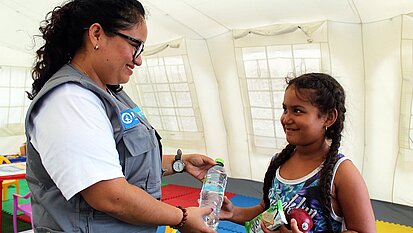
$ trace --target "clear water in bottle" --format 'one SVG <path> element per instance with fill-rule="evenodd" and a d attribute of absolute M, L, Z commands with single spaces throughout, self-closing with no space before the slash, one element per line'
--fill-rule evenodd
<path fill-rule="evenodd" d="M 216 229 L 218 225 L 219 221 L 219 214 L 224 198 L 224 194 L 227 182 L 227 175 L 225 170 L 223 166 L 224 166 L 223 159 L 218 158 L 215 160 L 217 164 L 209 169 L 205 180 L 203 184 L 202 189 L 200 195 L 200 207 L 209 207 L 213 208 L 213 212 L 209 216 L 205 216 L 204 219 L 205 223 L 211 228 Z"/>

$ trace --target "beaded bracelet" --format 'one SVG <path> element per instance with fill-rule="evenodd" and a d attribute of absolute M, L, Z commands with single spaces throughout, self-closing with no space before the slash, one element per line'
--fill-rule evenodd
<path fill-rule="evenodd" d="M 188 214 L 186 209 L 180 206 L 175 206 L 178 208 L 182 211 L 183 215 L 183 216 L 179 224 L 172 226 L 171 227 L 175 229 L 180 229 L 178 228 L 184 227 L 182 226 L 186 223 L 187 219 L 187 216 Z"/>

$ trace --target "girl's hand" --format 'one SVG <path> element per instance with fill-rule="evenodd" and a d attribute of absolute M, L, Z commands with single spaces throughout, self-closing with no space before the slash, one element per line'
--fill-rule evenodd
<path fill-rule="evenodd" d="M 291 219 L 291 224 L 290 222 L 291 230 L 290 230 L 285 226 L 287 225 L 282 225 L 278 230 L 274 232 L 280 233 L 304 233 L 300 231 L 298 227 L 297 222 L 295 219 Z M 269 231 L 266 229 L 267 230 L 266 232 L 263 228 L 264 232 L 269 233 L 273 232 L 275 231 Z M 265 227 L 265 225 L 263 224 L 261 225 Z"/>
<path fill-rule="evenodd" d="M 231 219 L 233 217 L 234 213 L 233 214 L 234 208 L 234 207 L 231 201 L 225 196 L 224 197 L 224 201 L 220 211 L 220 219 L 226 220 L 227 219 Z"/>
<path fill-rule="evenodd" d="M 261 220 L 260 224 L 261 228 L 262 229 L 264 233 L 285 233 L 282 231 L 280 231 L 281 227 L 286 227 L 284 226 L 282 226 L 276 230 L 275 231 L 271 231 L 267 229 L 267 228 Z M 288 230 L 287 232 L 289 232 Z"/>

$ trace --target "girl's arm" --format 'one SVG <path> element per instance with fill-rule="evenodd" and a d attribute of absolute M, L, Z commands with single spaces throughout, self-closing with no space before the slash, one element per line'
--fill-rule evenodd
<path fill-rule="evenodd" d="M 370 233 L 375 233 L 376 231 L 375 219 L 367 187 L 362 176 L 358 170 L 350 160 L 346 160 L 339 166 L 334 182 L 335 197 L 338 203 L 338 208 L 340 213 L 336 214 L 343 216 L 346 224 L 347 232 Z"/>
<path fill-rule="evenodd" d="M 246 222 L 251 220 L 259 214 L 263 212 L 265 210 L 264 206 L 264 202 L 265 201 L 261 200 L 261 203 L 255 206 L 243 208 L 235 206 L 232 203 L 227 197 L 225 197 L 223 205 L 221 209 L 220 215 L 220 219 L 228 220 L 242 225 Z"/>

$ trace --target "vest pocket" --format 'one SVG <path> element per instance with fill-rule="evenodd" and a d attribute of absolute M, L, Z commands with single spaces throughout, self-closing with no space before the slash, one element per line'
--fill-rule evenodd
<path fill-rule="evenodd" d="M 155 147 L 155 143 L 148 129 L 143 124 L 139 123 L 135 127 L 125 130 L 123 137 L 124 143 L 131 155 L 132 156 L 136 156 L 141 155 L 149 151 Z"/>
<path fill-rule="evenodd" d="M 139 124 L 134 127 L 129 129 L 124 132 L 123 140 L 126 148 L 124 151 L 124 174 L 129 183 L 133 184 L 145 190 L 146 190 L 146 184 L 151 172 L 151 168 L 153 168 L 153 160 L 152 156 L 153 152 L 156 148 L 156 142 L 152 132 L 146 128 L 146 126 L 142 124 Z"/>

